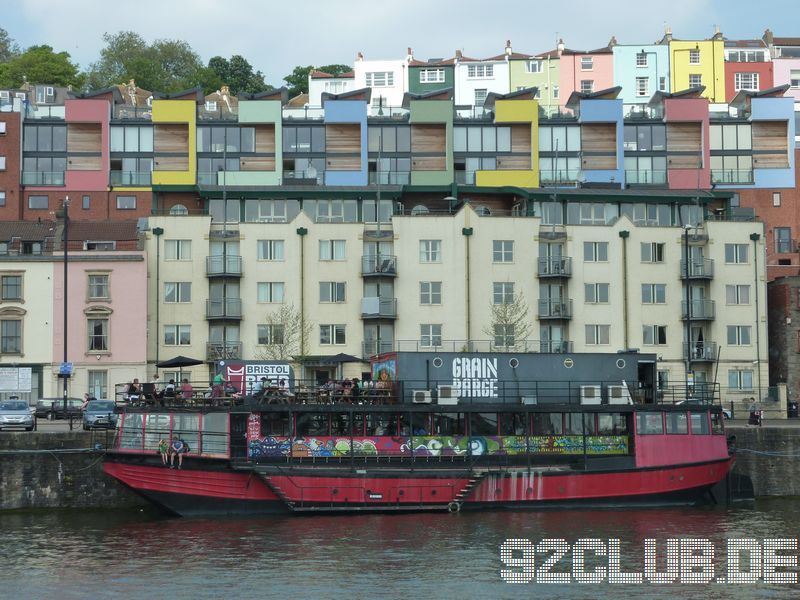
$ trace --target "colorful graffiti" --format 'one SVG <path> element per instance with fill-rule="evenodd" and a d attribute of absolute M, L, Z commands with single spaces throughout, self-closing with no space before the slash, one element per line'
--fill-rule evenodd
<path fill-rule="evenodd" d="M 253 459 L 290 456 L 297 457 L 400 456 L 421 456 L 432 457 L 498 455 L 514 456 L 532 454 L 580 455 L 584 453 L 591 455 L 623 455 L 628 453 L 628 436 L 585 436 L 585 446 L 583 436 L 558 435 L 552 436 L 483 436 L 405 436 L 396 437 L 380 436 L 364 438 L 332 437 L 308 437 L 294 438 L 269 436 L 249 441 L 248 456 Z"/>

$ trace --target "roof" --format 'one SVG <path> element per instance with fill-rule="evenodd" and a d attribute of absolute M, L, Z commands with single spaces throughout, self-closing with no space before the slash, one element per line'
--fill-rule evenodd
<path fill-rule="evenodd" d="M 136 86 L 135 80 L 131 79 L 128 84 L 121 84 L 116 86 L 121 95 L 122 101 L 123 104 L 133 106 L 147 106 L 147 102 L 148 98 L 152 97 L 153 93 L 149 90 L 145 90 Z"/>
<path fill-rule="evenodd" d="M 504 53 L 484 60 L 492 60 L 499 61 L 507 59 L 510 60 L 526 60 L 532 58 L 532 55 L 517 52 L 513 52 L 509 54 Z"/>
<path fill-rule="evenodd" d="M 452 100 L 454 97 L 454 91 L 452 87 L 434 90 L 424 93 L 417 93 L 407 92 L 404 94 L 401 106 L 404 108 L 410 107 L 410 102 L 416 100 L 429 100 L 433 101 L 442 100 Z"/>
<path fill-rule="evenodd" d="M 765 42 L 760 39 L 750 39 L 746 40 L 725 40 L 724 45 L 725 48 L 765 48 L 766 46 Z"/>
<path fill-rule="evenodd" d="M 447 66 L 451 66 L 455 63 L 455 58 L 445 59 L 438 58 L 434 58 L 427 61 L 413 60 L 408 63 L 410 67 L 428 67 Z"/>
<path fill-rule="evenodd" d="M 487 96 L 484 102 L 484 107 L 489 108 L 493 108 L 497 100 L 535 100 L 538 93 L 538 87 L 530 87 L 504 94 L 490 92 Z"/>
<path fill-rule="evenodd" d="M 302 107 L 309 103 L 309 96 L 307 93 L 303 93 L 296 96 L 290 99 L 286 102 L 286 106 L 293 107 Z"/>
<path fill-rule="evenodd" d="M 706 90 L 706 86 L 702 85 L 671 93 L 659 91 L 655 92 L 651 98 L 648 104 L 652 106 L 660 104 L 666 99 L 677 99 L 681 98 L 690 99 L 700 99 L 702 94 Z"/>
<path fill-rule="evenodd" d="M 255 93 L 249 93 L 241 92 L 238 97 L 242 100 L 271 100 L 280 101 L 282 105 L 287 103 L 288 97 L 288 91 L 286 87 L 283 87 Z"/>
<path fill-rule="evenodd" d="M 800 46 L 800 37 L 773 37 L 773 46 Z"/>
<path fill-rule="evenodd" d="M 768 89 L 757 91 L 743 90 L 739 91 L 729 103 L 732 106 L 736 108 L 745 108 L 750 102 L 754 98 L 784 97 L 785 92 L 790 89 L 790 84 L 785 84 L 773 87 Z"/>
<path fill-rule="evenodd" d="M 334 75 L 315 69 L 310 72 L 309 75 L 312 79 L 329 79 L 333 78 L 338 79 L 351 79 L 355 76 L 353 71 L 349 71 L 338 75 Z"/>
<path fill-rule="evenodd" d="M 8 241 L 14 238 L 18 238 L 25 241 L 42 241 L 49 237 L 53 236 L 56 230 L 57 222 L 53 221 L 0 221 L 0 241 Z"/>
<path fill-rule="evenodd" d="M 74 221 L 70 220 L 69 235 L 69 240 L 72 241 L 100 240 L 105 241 L 133 241 L 138 239 L 137 221 L 106 221 L 100 222 Z"/>
<path fill-rule="evenodd" d="M 569 108 L 573 108 L 577 106 L 580 101 L 586 99 L 616 99 L 623 88 L 619 85 L 614 87 L 608 88 L 589 93 L 584 93 L 576 91 L 572 92 L 565 106 Z"/>
<path fill-rule="evenodd" d="M 335 94 L 323 92 L 321 96 L 321 102 L 324 107 L 325 101 L 345 100 L 362 100 L 368 103 L 370 102 L 372 88 L 367 87 Z"/>

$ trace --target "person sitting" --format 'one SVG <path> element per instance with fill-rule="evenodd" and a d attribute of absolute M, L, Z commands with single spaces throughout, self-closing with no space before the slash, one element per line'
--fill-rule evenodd
<path fill-rule="evenodd" d="M 216 375 L 213 380 L 213 384 L 211 387 L 211 392 L 210 397 L 213 403 L 221 403 L 225 395 L 225 392 L 222 375 Z"/>
<path fill-rule="evenodd" d="M 141 394 L 141 387 L 138 378 L 134 378 L 126 387 L 125 393 L 128 401 L 132 403 L 136 403 L 139 401 Z"/>
<path fill-rule="evenodd" d="M 241 400 L 242 396 L 239 391 L 234 384 L 228 381 L 224 385 L 224 395 L 229 398 L 231 405 L 237 404 Z"/>
<path fill-rule="evenodd" d="M 351 387 L 350 391 L 350 395 L 353 403 L 358 402 L 360 398 L 361 390 L 359 386 L 359 378 L 353 378 Z"/>
<path fill-rule="evenodd" d="M 188 402 L 188 401 L 192 400 L 193 394 L 193 389 L 187 378 L 183 378 L 180 389 L 182 398 L 184 402 Z"/>
<path fill-rule="evenodd" d="M 164 389 L 163 393 L 162 406 L 165 401 L 173 402 L 176 397 L 176 387 L 174 379 L 170 379 Z"/>
<path fill-rule="evenodd" d="M 188 445 L 184 441 L 179 438 L 175 438 L 170 447 L 170 469 L 174 469 L 174 462 L 175 456 L 178 456 L 178 467 L 179 471 L 182 467 L 183 454 L 189 451 Z"/>
<path fill-rule="evenodd" d="M 267 378 L 263 377 L 257 381 L 253 388 L 252 393 L 253 399 L 257 402 L 261 402 L 266 392 L 266 388 Z"/>
<path fill-rule="evenodd" d="M 160 400 L 163 395 L 163 391 L 161 388 L 161 384 L 160 379 L 158 373 L 155 373 L 150 384 L 150 392 L 152 395 L 152 399 L 156 400 Z"/>
<path fill-rule="evenodd" d="M 167 440 L 162 438 L 159 442 L 158 451 L 161 457 L 163 465 L 166 466 L 168 461 L 168 456 L 170 445 Z"/>

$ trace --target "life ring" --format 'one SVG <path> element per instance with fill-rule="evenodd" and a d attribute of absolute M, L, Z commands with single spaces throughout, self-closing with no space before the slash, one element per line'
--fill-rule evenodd
<path fill-rule="evenodd" d="M 461 503 L 455 501 L 451 501 L 447 506 L 448 512 L 454 514 L 460 512 L 461 507 Z"/>

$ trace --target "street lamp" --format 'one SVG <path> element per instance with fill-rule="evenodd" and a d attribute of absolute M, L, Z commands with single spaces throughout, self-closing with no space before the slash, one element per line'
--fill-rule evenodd
<path fill-rule="evenodd" d="M 63 249 L 64 255 L 63 268 L 63 360 L 61 368 L 59 370 L 59 377 L 63 379 L 63 405 L 65 418 L 67 415 L 68 381 L 71 375 L 71 371 L 68 367 L 68 269 L 69 215 L 68 216 L 69 201 L 69 197 L 65 196 L 62 205 L 62 210 L 64 222 L 63 241 Z M 70 417 L 70 431 L 72 428 L 72 422 Z"/>
<path fill-rule="evenodd" d="M 760 336 L 759 297 L 758 292 L 759 284 L 757 255 L 758 257 L 758 244 L 761 237 L 759 233 L 753 233 L 748 238 L 753 242 L 754 264 L 754 270 L 755 308 L 756 350 L 757 354 L 755 363 L 757 372 L 758 398 L 758 402 L 762 402 L 762 386 L 760 360 Z"/>
<path fill-rule="evenodd" d="M 155 329 L 156 333 L 155 337 L 156 339 L 155 354 L 156 374 L 158 371 L 159 356 L 160 332 L 160 274 L 160 238 L 164 233 L 164 229 L 160 227 L 154 227 L 151 232 L 155 236 L 156 246 L 156 284 L 155 288 L 156 292 L 155 305 L 156 315 L 156 325 Z"/>
<path fill-rule="evenodd" d="M 686 329 L 685 334 L 686 338 L 685 349 L 685 392 L 688 398 L 690 393 L 689 386 L 691 367 L 691 354 L 690 350 L 691 342 L 691 326 L 692 314 L 691 299 L 689 279 L 689 232 L 692 227 L 690 224 L 685 224 L 683 234 L 684 258 L 684 266 L 683 273 L 685 289 L 686 311 Z"/>

